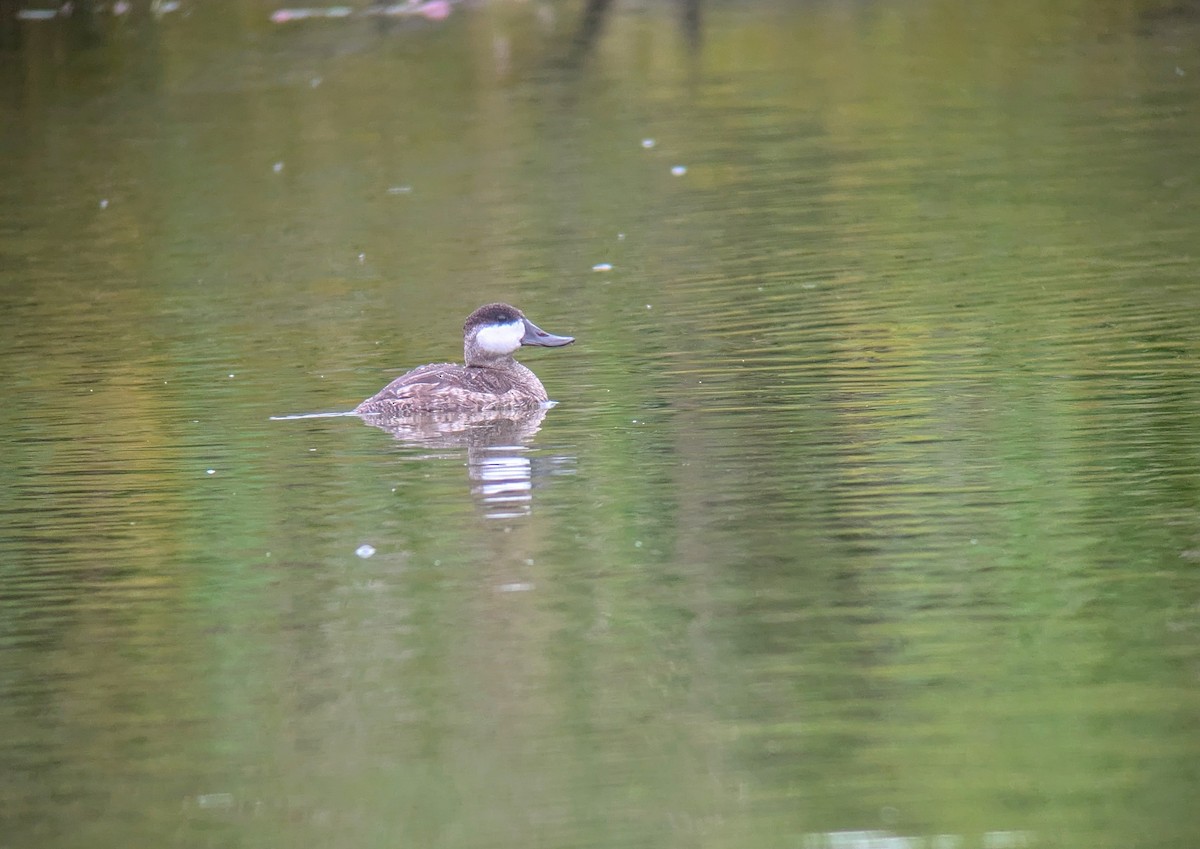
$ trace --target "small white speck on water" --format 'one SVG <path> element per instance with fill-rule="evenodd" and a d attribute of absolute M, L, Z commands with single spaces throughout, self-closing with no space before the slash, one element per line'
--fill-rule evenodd
<path fill-rule="evenodd" d="M 356 548 L 355 553 L 358 557 L 365 559 L 370 557 L 375 553 L 376 549 L 369 544 L 365 543 Z"/>
<path fill-rule="evenodd" d="M 387 189 L 387 193 L 395 195 L 404 194 L 412 193 L 412 187 L 409 185 L 399 185 L 390 187 Z"/>
<path fill-rule="evenodd" d="M 648 304 L 645 305 L 645 306 L 647 310 L 648 310 L 652 309 L 652 305 Z"/>
<path fill-rule="evenodd" d="M 361 264 L 365 263 L 365 253 L 360 252 L 357 257 L 359 263 Z"/>
<path fill-rule="evenodd" d="M 101 199 L 99 202 L 99 209 L 106 209 L 109 205 L 109 199 Z"/>
<path fill-rule="evenodd" d="M 610 271 L 614 268 L 611 263 L 600 263 L 593 265 L 592 270 L 596 272 L 605 272 Z"/>
<path fill-rule="evenodd" d="M 969 540 L 971 545 L 976 545 L 978 544 L 978 540 L 973 538 Z"/>
<path fill-rule="evenodd" d="M 687 167 L 682 165 L 676 165 L 671 168 L 671 174 L 675 176 L 684 176 L 687 172 Z"/>
<path fill-rule="evenodd" d="M 1174 70 L 1176 75 L 1181 77 L 1185 76 L 1186 72 L 1182 68 L 1177 66 Z"/>
<path fill-rule="evenodd" d="M 229 373 L 227 377 L 231 379 L 236 377 L 235 373 Z"/>
<path fill-rule="evenodd" d="M 284 163 L 281 161 L 277 161 L 279 162 L 274 163 L 273 168 L 274 173 L 281 173 L 284 168 Z"/>
<path fill-rule="evenodd" d="M 641 142 L 641 146 L 645 149 L 651 149 L 655 147 L 656 143 L 655 139 L 651 138 L 644 138 Z"/>
<path fill-rule="evenodd" d="M 234 804 L 234 796 L 230 793 L 211 793 L 196 795 L 196 802 L 198 807 L 204 809 L 225 809 L 232 808 Z"/>
<path fill-rule="evenodd" d="M 311 453 L 314 453 L 318 450 L 315 448 L 310 448 L 307 450 Z"/>
<path fill-rule="evenodd" d="M 624 233 L 618 233 L 617 236 L 618 241 L 624 241 L 626 237 Z"/>
<path fill-rule="evenodd" d="M 206 474 L 212 476 L 210 475 L 215 475 L 216 471 L 217 470 L 211 468 L 206 470 Z"/>
<path fill-rule="evenodd" d="M 322 77 L 317 76 L 310 79 L 310 87 L 314 88 L 318 87 L 322 82 Z"/>
<path fill-rule="evenodd" d="M 511 582 L 498 585 L 497 591 L 506 593 L 517 592 L 526 592 L 534 589 L 534 584 L 531 582 Z"/>
<path fill-rule="evenodd" d="M 634 547 L 639 549 L 643 547 L 643 543 L 640 539 L 634 542 Z"/>
<path fill-rule="evenodd" d="M 439 559 L 435 559 L 432 564 L 436 567 L 440 567 L 441 565 L 441 560 Z"/>

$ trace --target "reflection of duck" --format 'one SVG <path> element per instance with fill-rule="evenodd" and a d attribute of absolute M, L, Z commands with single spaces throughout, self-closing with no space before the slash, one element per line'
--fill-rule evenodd
<path fill-rule="evenodd" d="M 408 418 L 424 413 L 467 413 L 491 411 L 537 409 L 549 400 L 544 388 L 534 373 L 513 359 L 513 353 L 523 345 L 558 347 L 573 343 L 573 337 L 550 335 L 530 322 L 518 308 L 502 303 L 494 303 L 479 308 L 469 316 L 464 326 L 464 366 L 445 363 L 420 366 L 394 380 L 378 393 L 360 404 L 354 411 L 364 417 L 389 419 Z"/>
<path fill-rule="evenodd" d="M 531 512 L 535 465 L 526 445 L 538 431 L 547 412 L 546 406 L 528 410 L 489 411 L 469 413 L 419 413 L 400 418 L 367 413 L 361 416 L 363 421 L 385 430 L 401 441 L 431 449 L 466 449 L 468 474 L 472 491 L 489 517 L 506 519 L 527 515 Z M 549 469 L 543 458 L 543 474 L 567 474 L 573 458 L 557 456 L 549 458 Z M 439 451 L 420 457 L 426 459 L 455 455 Z"/>
<path fill-rule="evenodd" d="M 363 421 L 382 429 L 404 442 L 436 448 L 491 448 L 523 445 L 538 431 L 547 411 L 544 406 L 529 410 L 487 411 L 468 413 L 416 413 L 401 417 L 372 413 L 360 413 Z"/>

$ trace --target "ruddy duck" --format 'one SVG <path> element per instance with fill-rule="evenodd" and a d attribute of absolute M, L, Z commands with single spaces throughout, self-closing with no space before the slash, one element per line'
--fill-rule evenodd
<path fill-rule="evenodd" d="M 551 335 L 530 322 L 519 309 L 504 303 L 493 303 L 479 308 L 468 317 L 464 326 L 464 366 L 443 363 L 420 366 L 401 376 L 358 406 L 354 412 L 361 415 L 398 418 L 423 413 L 466 413 L 496 410 L 535 409 L 549 400 L 545 389 L 533 372 L 513 359 L 513 353 L 523 345 L 558 347 L 573 343 L 574 337 Z"/>

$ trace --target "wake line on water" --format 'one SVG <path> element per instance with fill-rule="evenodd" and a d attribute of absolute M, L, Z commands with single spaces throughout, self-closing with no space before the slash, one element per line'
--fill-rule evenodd
<path fill-rule="evenodd" d="M 269 420 L 276 421 L 342 417 L 358 416 L 354 411 L 346 411 L 344 412 L 330 412 L 286 415 L 280 416 L 270 416 Z"/>

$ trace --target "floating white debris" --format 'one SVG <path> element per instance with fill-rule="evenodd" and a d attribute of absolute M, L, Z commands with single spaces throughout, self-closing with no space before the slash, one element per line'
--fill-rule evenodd
<path fill-rule="evenodd" d="M 451 14 L 450 0 L 427 0 L 427 2 L 416 2 L 416 0 L 409 0 L 407 2 L 371 7 L 361 14 L 376 17 L 399 17 L 420 16 L 430 20 L 443 20 Z"/>
<path fill-rule="evenodd" d="M 651 149 L 655 147 L 656 141 L 652 138 L 644 138 L 641 143 L 641 146 L 645 149 Z"/>
<path fill-rule="evenodd" d="M 355 550 L 355 554 L 361 558 L 365 559 L 370 557 L 375 553 L 376 549 L 369 544 L 364 543 Z"/>
<path fill-rule="evenodd" d="M 109 205 L 109 199 L 101 199 L 99 202 L 99 209 L 107 209 Z"/>
<path fill-rule="evenodd" d="M 281 161 L 277 161 L 279 162 L 274 163 L 273 168 L 274 173 L 281 173 L 284 168 L 284 163 Z"/>
<path fill-rule="evenodd" d="M 611 271 L 613 268 L 612 264 L 608 263 L 598 263 L 593 266 L 592 270 L 596 272 L 604 272 Z"/>
<path fill-rule="evenodd" d="M 206 470 L 206 474 L 212 476 L 210 475 L 215 475 L 216 471 L 217 470 L 211 468 Z"/>
<path fill-rule="evenodd" d="M 624 241 L 625 239 L 625 234 L 623 233 L 618 233 L 617 236 L 618 241 Z"/>
<path fill-rule="evenodd" d="M 310 81 L 310 87 L 315 88 L 319 86 L 323 81 L 320 76 L 315 76 Z"/>
<path fill-rule="evenodd" d="M 680 165 L 676 165 L 671 168 L 671 174 L 675 176 L 682 176 L 686 174 L 687 170 L 686 166 Z"/>
<path fill-rule="evenodd" d="M 201 794 L 196 797 L 196 803 L 198 807 L 212 809 L 225 809 L 233 807 L 234 801 L 233 793 L 212 793 L 210 794 Z"/>
<path fill-rule="evenodd" d="M 390 187 L 386 190 L 388 194 L 408 194 L 412 192 L 412 187 L 409 185 L 399 185 Z"/>
<path fill-rule="evenodd" d="M 512 582 L 499 585 L 496 589 L 500 592 L 526 592 L 534 589 L 534 584 L 531 582 Z"/>
<path fill-rule="evenodd" d="M 278 9 L 271 14 L 270 19 L 273 23 L 286 23 L 315 18 L 345 18 L 351 16 L 354 11 L 351 7 L 341 6 L 322 8 L 290 8 Z"/>

